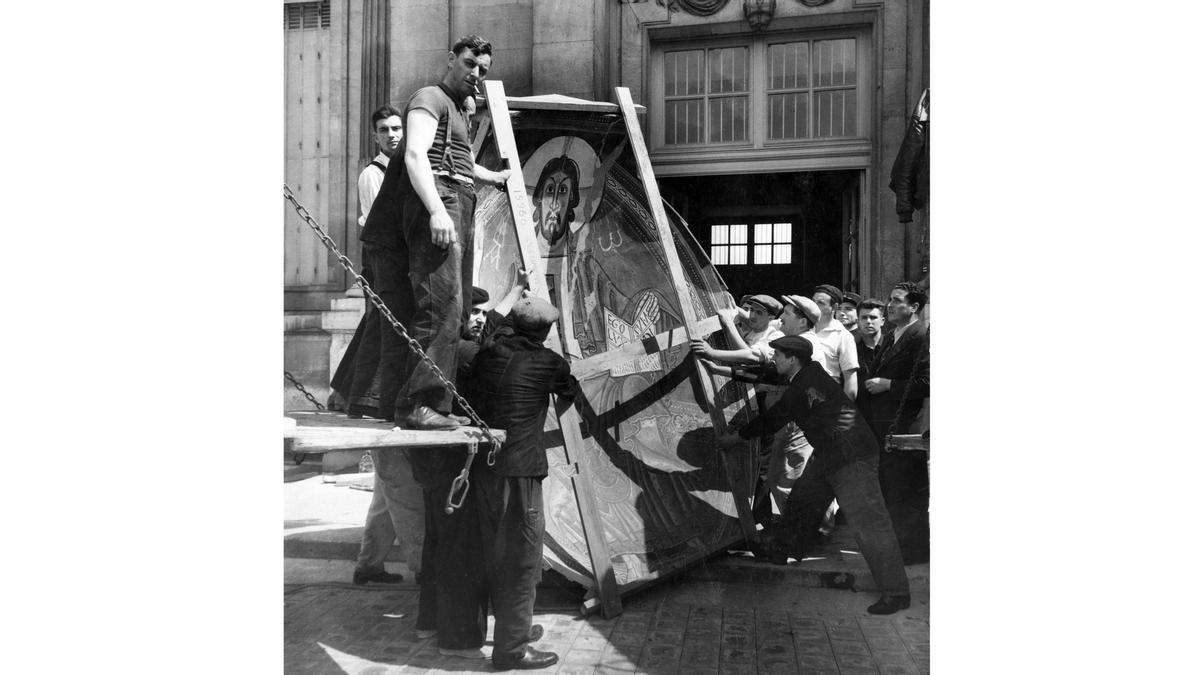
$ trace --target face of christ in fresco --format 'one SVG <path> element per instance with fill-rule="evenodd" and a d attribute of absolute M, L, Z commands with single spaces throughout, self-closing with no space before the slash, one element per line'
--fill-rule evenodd
<path fill-rule="evenodd" d="M 559 157 L 547 163 L 543 170 L 534 194 L 535 218 L 539 235 L 553 246 L 568 232 L 568 224 L 574 220 L 575 208 L 579 203 L 578 180 L 579 173 L 575 162 L 567 157 Z"/>

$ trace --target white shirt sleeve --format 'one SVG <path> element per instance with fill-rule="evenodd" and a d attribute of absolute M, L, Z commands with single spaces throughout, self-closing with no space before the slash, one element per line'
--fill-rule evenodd
<path fill-rule="evenodd" d="M 839 331 L 839 366 L 842 373 L 857 369 L 861 366 L 858 362 L 857 351 L 853 336 L 847 331 Z"/>
<path fill-rule="evenodd" d="M 383 181 L 383 172 L 379 171 L 377 167 L 369 165 L 360 173 L 358 180 L 359 213 L 358 224 L 361 228 L 365 224 L 367 216 Z"/>

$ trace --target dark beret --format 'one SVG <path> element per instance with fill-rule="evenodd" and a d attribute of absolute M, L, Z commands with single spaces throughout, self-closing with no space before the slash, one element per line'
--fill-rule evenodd
<path fill-rule="evenodd" d="M 863 299 L 862 296 L 856 293 L 847 291 L 843 295 L 842 303 L 848 303 L 853 304 L 856 308 L 860 305 Z"/>
<path fill-rule="evenodd" d="M 489 293 L 484 289 L 483 289 L 476 286 L 472 288 L 471 305 L 476 306 L 486 303 L 490 298 Z"/>
<path fill-rule="evenodd" d="M 559 317 L 559 311 L 548 301 L 537 297 L 519 299 L 513 306 L 510 312 L 515 326 L 519 329 L 526 331 L 537 331 L 550 327 Z"/>
<path fill-rule="evenodd" d="M 833 304 L 841 304 L 843 295 L 840 289 L 832 285 L 827 284 L 817 285 L 814 290 L 813 295 L 819 292 L 823 292 L 827 294 L 831 297 Z"/>
<path fill-rule="evenodd" d="M 785 336 L 769 342 L 769 346 L 775 349 L 798 353 L 799 359 L 802 363 L 812 361 L 813 345 L 808 339 L 798 336 Z"/>
<path fill-rule="evenodd" d="M 758 294 L 750 297 L 747 301 L 751 304 L 755 304 L 760 306 L 773 316 L 778 316 L 782 309 L 782 305 L 777 299 L 765 294 Z"/>

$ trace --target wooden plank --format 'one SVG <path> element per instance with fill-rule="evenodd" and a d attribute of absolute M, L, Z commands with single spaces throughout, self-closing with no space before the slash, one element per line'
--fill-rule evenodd
<path fill-rule="evenodd" d="M 646 343 L 642 341 L 638 341 L 605 351 L 588 358 L 577 361 L 572 364 L 572 373 L 580 380 L 586 379 L 605 373 L 622 364 L 639 359 L 647 355 Z M 658 351 L 664 351 L 670 347 L 688 341 L 685 327 L 680 327 L 654 336 Z M 711 316 L 696 322 L 697 335 L 706 336 L 721 329 L 719 317 Z"/>
<path fill-rule="evenodd" d="M 649 155 L 629 89 L 625 87 L 615 87 L 616 97 L 624 119 L 631 150 L 634 154 L 639 174 L 656 228 L 684 320 L 684 328 L 688 339 L 702 334 L 689 289 L 650 161 Z M 749 500 L 735 489 L 733 457 L 714 448 L 714 452 L 719 452 L 736 506 L 742 531 L 747 540 L 753 541 L 758 538 L 752 515 Z M 715 402 L 715 389 L 711 376 L 698 360 L 693 359 L 694 375 L 700 385 L 716 434 L 724 434 L 727 428 L 724 412 Z"/>
<path fill-rule="evenodd" d="M 561 111 L 585 113 L 620 114 L 620 109 L 616 104 L 598 101 L 588 101 L 580 99 L 572 99 L 568 97 L 554 98 L 547 96 L 536 96 L 534 97 L 508 97 L 506 101 L 509 110 L 540 110 Z M 638 113 L 645 114 L 645 106 L 636 105 L 635 108 Z"/>
<path fill-rule="evenodd" d="M 578 413 L 572 405 L 558 416 L 567 461 L 573 468 L 572 483 L 603 616 L 610 618 L 620 614 L 622 610 L 611 558 L 586 463 L 581 460 L 584 446 Z M 507 198 L 512 213 L 523 264 L 528 273 L 531 293 L 543 299 L 550 301 L 543 265 L 535 236 L 531 202 L 527 193 L 502 81 L 485 81 L 484 85 L 493 132 L 500 158 L 507 161 L 511 174 L 506 184 Z M 557 330 L 551 330 L 548 340 L 550 348 L 565 357 Z"/>
<path fill-rule="evenodd" d="M 406 430 L 395 427 L 392 423 L 379 420 L 361 419 L 349 419 L 342 413 L 311 411 L 295 411 L 286 413 L 283 434 L 286 452 L 312 454 L 351 449 L 421 446 L 426 447 L 457 447 L 473 441 L 485 446 L 488 442 L 486 436 L 477 427 L 462 427 L 452 430 L 440 431 Z M 504 430 L 491 430 L 502 443 L 506 437 Z"/>
<path fill-rule="evenodd" d="M 887 437 L 887 449 L 895 451 L 930 451 L 930 440 L 921 434 L 895 434 Z"/>

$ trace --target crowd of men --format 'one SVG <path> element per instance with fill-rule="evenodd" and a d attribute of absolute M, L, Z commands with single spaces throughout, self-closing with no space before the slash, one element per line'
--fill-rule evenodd
<path fill-rule="evenodd" d="M 414 92 L 403 112 L 384 105 L 370 118 L 379 153 L 362 172 L 359 184 L 363 277 L 428 358 L 422 360 L 371 302 L 330 384 L 350 417 L 386 419 L 405 429 L 450 430 L 477 422 L 453 394 L 459 392 L 482 421 L 508 435 L 492 461 L 475 461 L 463 505 L 449 514 L 443 507 L 467 452 L 410 448 L 374 454 L 376 485 L 353 578 L 354 584 L 400 582 L 383 564 L 394 538 L 399 541 L 420 588 L 417 637 L 436 637 L 441 653 L 483 659 L 487 611 L 496 617 L 491 661 L 497 669 L 537 669 L 556 664 L 558 656 L 532 647 L 544 631 L 532 623 L 534 598 L 541 571 L 544 524 L 541 486 L 548 470 L 543 430 L 552 395 L 559 406 L 570 406 L 578 390 L 567 361 L 542 345 L 560 314 L 548 301 L 527 295 L 524 272 L 504 298 L 492 298 L 472 280 L 475 188 L 480 183 L 503 188 L 510 174 L 475 165 L 470 134 L 476 94 L 492 63 L 491 44 L 474 35 L 462 38 L 451 48 L 441 82 Z M 822 525 L 830 525 L 834 497 L 857 535 L 883 596 L 868 611 L 888 614 L 908 605 L 908 587 L 900 552 L 907 538 L 892 531 L 919 522 L 923 458 L 880 454 L 879 442 L 889 431 L 907 429 L 927 392 L 927 346 L 924 327 L 914 318 L 927 301 L 920 289 L 900 283 L 886 306 L 891 331 L 884 332 L 883 304 L 824 285 L 809 297 L 753 295 L 743 299 L 741 311 L 721 315 L 732 350 L 717 350 L 698 340 L 692 350 L 715 371 L 754 382 L 764 412 L 735 434 L 717 439 L 721 447 L 737 447 L 747 438 L 763 438 L 768 452 L 757 513 L 773 526 L 758 553 L 776 561 L 801 555 Z"/>

